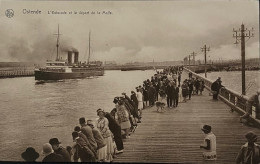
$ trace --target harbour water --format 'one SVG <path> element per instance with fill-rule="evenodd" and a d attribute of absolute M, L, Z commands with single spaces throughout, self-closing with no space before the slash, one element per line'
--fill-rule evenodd
<path fill-rule="evenodd" d="M 28 146 L 32 146 L 40 153 L 43 144 L 49 141 L 49 138 L 58 137 L 64 147 L 72 144 L 72 140 L 71 133 L 74 127 L 78 125 L 78 120 L 81 116 L 87 119 L 97 119 L 96 110 L 99 108 L 109 111 L 113 109 L 114 105 L 112 101 L 115 96 L 120 96 L 123 91 L 130 95 L 130 91 L 135 89 L 136 86 L 141 85 L 144 80 L 149 78 L 156 72 L 152 70 L 146 71 L 106 71 L 104 76 L 96 78 L 72 80 L 67 80 L 56 82 L 52 82 L 40 84 L 36 84 L 34 78 L 30 77 L 7 79 L 0 79 L 0 93 L 1 97 L 0 102 L 1 105 L 0 126 L 1 133 L 0 138 L 1 145 L 0 150 L 0 161 L 7 160 L 15 161 L 22 160 L 20 155 Z M 235 90 L 239 93 L 241 86 L 241 79 L 240 72 L 214 72 L 208 74 L 208 78 L 214 80 L 218 77 L 221 77 L 224 85 L 228 88 Z M 247 82 L 251 81 L 255 81 L 255 85 L 252 85 L 249 90 L 253 93 L 257 90 L 257 85 L 259 82 L 259 71 L 246 72 L 247 78 Z M 42 156 L 38 159 L 42 160 Z"/>
<path fill-rule="evenodd" d="M 1 145 L 0 150 L 0 161 L 10 160 L 13 161 L 22 160 L 20 154 L 25 150 L 27 146 L 32 146 L 39 152 L 41 152 L 42 145 L 48 142 L 50 138 L 57 137 L 62 143 L 64 147 L 72 144 L 72 139 L 71 134 L 75 126 L 78 126 L 78 119 L 83 116 L 87 119 L 97 119 L 96 111 L 99 107 L 106 111 L 110 111 L 114 108 L 113 99 L 116 96 L 121 96 L 121 92 L 126 92 L 129 96 L 131 90 L 135 90 L 135 87 L 141 85 L 144 80 L 150 78 L 156 72 L 152 70 L 147 71 L 127 71 L 123 72 L 119 71 L 106 71 L 104 76 L 90 79 L 70 80 L 40 84 L 35 84 L 34 77 L 30 77 L 7 79 L 0 79 L 0 93 L 1 97 L 0 102 L 1 106 L 0 125 L 0 141 Z M 42 160 L 42 156 L 38 159 L 38 160 Z"/>
<path fill-rule="evenodd" d="M 221 77 L 222 83 L 223 86 L 239 93 L 242 93 L 242 78 L 241 71 L 236 71 L 228 72 L 225 71 L 221 72 L 215 72 L 207 73 L 207 78 L 213 81 L 214 81 L 219 77 Z M 255 94 L 256 92 L 260 87 L 260 71 L 246 71 L 246 78 L 245 76 L 246 82 L 246 95 L 249 96 Z M 204 77 L 204 74 L 200 74 L 203 75 Z"/>

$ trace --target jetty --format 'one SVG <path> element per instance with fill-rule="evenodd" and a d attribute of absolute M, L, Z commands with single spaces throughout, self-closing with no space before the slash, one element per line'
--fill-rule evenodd
<path fill-rule="evenodd" d="M 15 69 L 11 70 L 0 70 L 0 78 L 8 78 L 21 77 L 34 76 L 34 70 L 18 69 Z"/>
<path fill-rule="evenodd" d="M 130 136 L 132 137 L 124 142 L 124 153 L 119 155 L 113 162 L 142 162 L 151 163 L 155 162 L 166 163 L 217 163 L 221 164 L 230 163 L 235 163 L 235 159 L 242 145 L 245 144 L 246 140 L 244 136 L 248 131 L 253 131 L 260 137 L 259 121 L 254 113 L 249 117 L 255 124 L 255 126 L 247 126 L 239 122 L 239 116 L 245 112 L 245 104 L 248 98 L 226 88 L 220 90 L 219 101 L 213 101 L 209 91 L 205 89 L 202 95 L 195 95 L 185 103 L 179 103 L 177 108 L 166 108 L 165 112 L 160 113 L 156 111 L 156 107 L 146 108 L 143 111 L 142 123 L 138 125 L 137 130 Z M 203 161 L 202 155 L 202 151 L 199 147 L 203 144 L 204 135 L 201 129 L 204 124 L 208 124 L 212 126 L 212 130 L 217 139 L 217 161 Z M 184 74 L 192 72 L 193 77 L 203 78 L 207 89 L 209 89 L 212 82 L 195 73 L 186 68 Z"/>

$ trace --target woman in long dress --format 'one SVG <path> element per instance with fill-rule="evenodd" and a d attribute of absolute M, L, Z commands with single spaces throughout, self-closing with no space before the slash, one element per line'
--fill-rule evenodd
<path fill-rule="evenodd" d="M 112 134 L 110 130 L 109 131 L 109 126 L 108 126 L 109 124 L 108 119 L 103 116 L 105 116 L 105 112 L 104 111 L 99 109 L 98 111 L 97 109 L 97 114 L 99 117 L 99 119 L 97 121 L 97 128 L 100 130 L 101 134 L 103 137 L 106 143 L 107 147 L 107 154 L 106 161 L 104 162 L 109 162 L 113 161 L 113 156 L 114 150 L 113 145 Z"/>

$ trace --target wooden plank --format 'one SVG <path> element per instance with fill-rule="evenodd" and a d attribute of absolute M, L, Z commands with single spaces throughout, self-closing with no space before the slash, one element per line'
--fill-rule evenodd
<path fill-rule="evenodd" d="M 139 124 L 134 134 L 132 134 L 130 139 L 124 140 L 124 153 L 118 155 L 118 157 L 114 159 L 114 162 L 175 162 L 184 163 L 188 162 L 197 163 L 205 163 L 202 158 L 202 150 L 199 149 L 200 144 L 202 144 L 204 138 L 204 134 L 200 129 L 204 124 L 208 124 L 212 126 L 212 130 L 217 138 L 217 154 L 218 158 L 216 163 L 233 163 L 240 148 L 246 141 L 244 136 L 248 131 L 252 130 L 260 137 L 260 130 L 256 128 L 244 126 L 243 124 L 239 123 L 239 114 L 230 112 L 230 107 L 220 101 L 213 101 L 212 98 L 206 90 L 202 96 L 195 95 L 186 103 L 179 103 L 178 108 L 166 108 L 166 113 L 157 113 L 155 107 L 144 109 L 143 114 L 142 123 Z"/>

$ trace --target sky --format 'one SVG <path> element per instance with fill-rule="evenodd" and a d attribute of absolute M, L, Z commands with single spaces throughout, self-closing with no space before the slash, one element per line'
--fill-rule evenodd
<path fill-rule="evenodd" d="M 91 30 L 91 53 L 90 60 L 113 61 L 123 64 L 128 62 L 175 61 L 181 60 L 193 52 L 197 53 L 196 60 L 205 58 L 201 49 L 205 44 L 211 48 L 207 56 L 209 60 L 218 60 L 241 59 L 241 51 L 240 44 L 235 45 L 235 38 L 233 38 L 233 28 L 239 29 L 242 23 L 249 29 L 254 28 L 254 38 L 246 38 L 246 58 L 254 58 L 259 57 L 259 10 L 258 1 L 254 0 L 182 0 L 184 1 L 177 0 L 173 1 L 72 1 L 0 1 L 0 55 L 1 57 L 0 62 L 11 61 L 44 61 L 47 59 L 55 59 L 56 53 L 56 36 L 58 24 L 60 28 L 60 54 L 65 60 L 68 49 L 78 49 L 81 61 L 87 60 L 88 56 L 88 47 L 89 33 Z M 8 9 L 13 9 L 15 15 L 10 18 L 6 17 L 5 12 Z M 41 11 L 41 14 L 28 14 L 23 11 Z M 67 12 L 67 14 L 52 14 L 52 11 L 63 12 Z M 79 14 L 80 11 L 87 12 L 91 12 L 85 15 Z M 71 10 L 72 14 L 68 14 Z"/>

